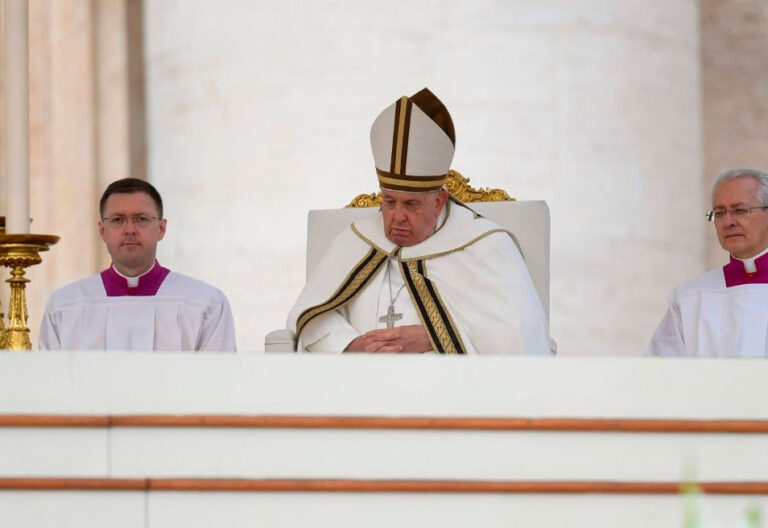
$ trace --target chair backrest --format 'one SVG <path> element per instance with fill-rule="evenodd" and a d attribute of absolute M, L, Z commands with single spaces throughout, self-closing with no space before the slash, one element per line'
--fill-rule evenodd
<path fill-rule="evenodd" d="M 467 204 L 470 208 L 513 233 L 518 241 L 535 287 L 549 319 L 550 231 L 550 220 L 549 209 L 545 201 L 505 201 L 501 202 L 478 202 Z M 311 274 L 333 237 L 347 227 L 356 219 L 372 214 L 376 214 L 376 208 L 345 208 L 326 210 L 311 210 L 308 215 L 307 278 Z"/>

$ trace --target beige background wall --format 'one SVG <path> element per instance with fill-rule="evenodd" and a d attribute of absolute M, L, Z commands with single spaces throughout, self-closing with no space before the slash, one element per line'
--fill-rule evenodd
<path fill-rule="evenodd" d="M 0 70 L 0 117 L 5 115 L 6 84 L 5 77 L 5 71 L 6 67 L 5 62 L 5 17 L 4 0 L 0 0 L 0 38 Z M 4 117 L 0 121 L 0 216 L 5 216 L 6 200 L 6 192 L 5 188 L 6 180 L 5 151 L 6 148 L 5 121 Z M 7 314 L 7 304 L 9 297 L 9 290 L 4 280 L 0 282 L 0 313 Z M 6 279 L 3 273 L 3 279 Z"/>
<path fill-rule="evenodd" d="M 33 336 L 49 291 L 100 268 L 106 256 L 95 234 L 96 200 L 106 182 L 128 174 L 148 176 L 164 194 L 170 231 L 160 250 L 161 261 L 172 269 L 205 279 L 225 290 L 234 306 L 240 349 L 261 349 L 264 333 L 281 325 L 303 282 L 306 210 L 341 206 L 355 194 L 376 189 L 367 135 L 375 114 L 398 97 L 429 85 L 449 106 L 458 130 L 455 166 L 477 185 L 503 187 L 521 199 L 546 199 L 552 211 L 552 332 L 563 354 L 640 354 L 664 310 L 667 290 L 722 257 L 706 242 L 713 237 L 703 220 L 710 175 L 729 165 L 765 165 L 766 52 L 766 0 L 576 0 L 524 0 L 407 4 L 407 17 L 397 16 L 404 3 L 268 2 L 181 0 L 30 0 L 32 230 L 63 235 L 62 241 L 33 273 L 30 307 Z"/>
<path fill-rule="evenodd" d="M 704 181 L 707 192 L 717 175 L 730 167 L 756 167 L 768 170 L 768 2 L 764 0 L 702 0 L 700 21 L 701 35 L 704 159 Z M 708 268 L 727 263 L 727 257 L 713 236 L 708 238 L 707 255 Z M 705 196 L 707 208 L 710 196 L 708 191 Z"/>
<path fill-rule="evenodd" d="M 136 15 L 143 13 L 140 0 L 29 0 L 30 180 L 32 232 L 61 235 L 61 240 L 44 258 L 44 263 L 31 269 L 28 276 L 33 280 L 28 292 L 31 331 L 34 344 L 45 300 L 53 289 L 89 274 L 108 264 L 109 260 L 96 233 L 98 214 L 97 201 L 106 183 L 130 174 L 145 175 L 146 159 L 142 76 L 135 71 L 143 68 L 141 24 L 136 22 Z M 7 293 L 2 292 L 2 306 L 7 307 Z M 5 206 L 4 180 L 1 186 Z"/>
<path fill-rule="evenodd" d="M 176 270 L 207 278 L 227 292 L 235 309 L 241 348 L 261 348 L 264 333 L 281 325 L 302 285 L 306 210 L 341 206 L 356 194 L 376 188 L 367 132 L 375 115 L 398 97 L 429 85 L 448 106 L 457 127 L 457 153 L 453 165 L 479 185 L 501 186 L 521 199 L 546 199 L 552 210 L 552 333 L 563 353 L 639 354 L 663 312 L 667 288 L 703 267 L 703 227 L 699 219 L 701 166 L 698 25 L 696 3 L 687 0 L 656 2 L 573 1 L 445 2 L 408 4 L 406 19 L 395 15 L 399 3 L 223 2 L 213 9 L 207 1 L 145 3 L 149 158 L 149 177 L 167 194 L 170 233 L 162 248 L 162 260 Z M 673 188 L 692 188 L 687 201 L 669 191 Z M 673 214 L 679 228 L 667 229 Z"/>

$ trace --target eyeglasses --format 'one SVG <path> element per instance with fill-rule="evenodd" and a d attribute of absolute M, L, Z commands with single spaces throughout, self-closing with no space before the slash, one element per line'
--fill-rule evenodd
<path fill-rule="evenodd" d="M 749 214 L 754 209 L 759 209 L 764 210 L 768 209 L 768 206 L 762 205 L 760 206 L 752 206 L 748 207 L 744 206 L 739 206 L 729 210 L 727 209 L 715 209 L 708 212 L 705 216 L 707 220 L 711 222 L 717 220 L 721 220 L 725 218 L 726 213 L 730 212 L 733 218 L 742 218 Z"/>
<path fill-rule="evenodd" d="M 157 217 L 144 215 L 137 215 L 125 216 L 120 215 L 116 216 L 103 218 L 104 223 L 111 228 L 117 229 L 125 226 L 130 218 L 134 226 L 141 228 L 146 228 L 150 226 L 153 221 L 158 219 Z"/>

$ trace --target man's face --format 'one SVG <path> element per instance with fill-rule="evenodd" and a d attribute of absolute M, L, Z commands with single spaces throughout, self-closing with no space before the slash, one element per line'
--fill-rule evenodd
<path fill-rule="evenodd" d="M 715 219 L 715 225 L 719 241 L 722 247 L 736 258 L 744 259 L 753 257 L 768 247 L 768 212 L 760 209 L 753 209 L 746 215 L 736 218 L 729 212 L 721 219 Z M 761 206 L 758 196 L 759 184 L 754 178 L 747 177 L 724 181 L 715 191 L 713 199 L 713 210 L 722 209 L 731 210 L 738 206 L 746 207 Z"/>
<path fill-rule="evenodd" d="M 107 249 L 117 270 L 128 276 L 134 276 L 142 273 L 150 269 L 155 260 L 157 242 L 163 239 L 166 229 L 166 219 L 159 219 L 159 211 L 153 199 L 147 194 L 143 192 L 119 193 L 110 195 L 105 204 L 103 218 L 128 217 L 128 221 L 122 227 L 115 227 L 108 221 L 101 219 L 98 224 L 100 237 L 106 242 Z M 137 226 L 131 217 L 142 216 L 153 218 L 147 227 Z"/>
<path fill-rule="evenodd" d="M 399 246 L 406 247 L 420 243 L 434 232 L 438 218 L 447 199 L 447 191 L 438 191 L 423 193 L 416 193 L 400 192 L 382 189 L 382 202 L 381 211 L 383 215 L 385 234 L 388 239 Z"/>

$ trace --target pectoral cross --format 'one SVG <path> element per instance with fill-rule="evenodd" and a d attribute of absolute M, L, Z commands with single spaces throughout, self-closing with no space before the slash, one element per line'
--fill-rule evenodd
<path fill-rule="evenodd" d="M 401 320 L 403 316 L 402 313 L 395 313 L 394 307 L 391 303 L 385 316 L 381 316 L 378 320 L 380 322 L 386 322 L 386 328 L 393 328 L 395 321 Z"/>

